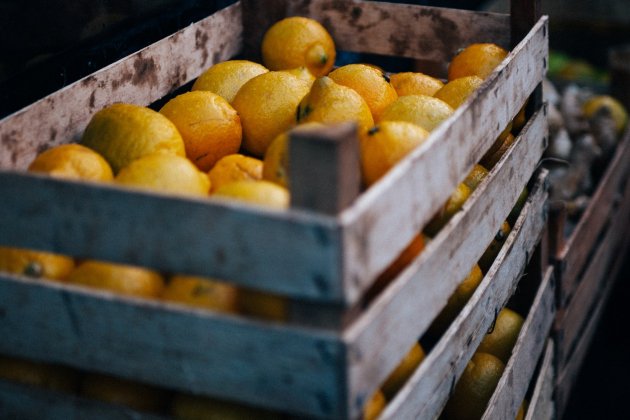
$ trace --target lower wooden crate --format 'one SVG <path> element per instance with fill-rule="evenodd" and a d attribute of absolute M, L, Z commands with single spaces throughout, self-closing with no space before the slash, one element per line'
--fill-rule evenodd
<path fill-rule="evenodd" d="M 558 375 L 556 387 L 556 399 L 558 418 L 562 417 L 572 389 L 587 351 L 605 307 L 615 281 L 624 263 L 624 257 L 630 246 L 630 228 L 627 217 L 630 212 L 630 182 L 627 182 L 621 199 L 612 213 L 605 233 L 597 244 L 584 272 L 574 298 L 564 310 L 558 314 L 554 334 L 557 342 L 556 359 Z"/>

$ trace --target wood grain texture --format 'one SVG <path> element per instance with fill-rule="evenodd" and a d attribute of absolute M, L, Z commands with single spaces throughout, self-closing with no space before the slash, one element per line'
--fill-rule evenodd
<path fill-rule="evenodd" d="M 0 280 L 0 335 L 6 338 L 0 341 L 0 353 L 63 364 L 86 370 L 100 371 L 172 389 L 236 400 L 300 414 L 321 417 L 342 417 L 345 399 L 344 362 L 344 346 L 335 335 L 321 330 L 296 328 L 196 310 L 162 302 L 120 297 L 113 294 L 60 284 L 3 276 Z"/>
<path fill-rule="evenodd" d="M 529 313 L 525 321 L 504 372 L 489 402 L 486 410 L 482 418 L 483 420 L 515 418 L 518 411 L 523 401 L 544 348 L 555 314 L 555 283 L 553 279 L 553 268 L 549 267 L 545 277 L 540 286 Z"/>
<path fill-rule="evenodd" d="M 542 177 L 534 189 L 497 259 L 467 304 L 404 387 L 386 409 L 382 416 L 383 419 L 398 419 L 437 418 L 452 391 L 454 385 L 498 313 L 504 306 L 516 288 L 527 261 L 538 241 L 544 225 L 543 210 L 547 195 L 542 186 Z"/>
<path fill-rule="evenodd" d="M 144 105 L 154 102 L 185 83 L 197 77 L 201 72 L 215 63 L 233 57 L 242 47 L 241 4 L 236 4 L 215 13 L 194 25 L 187 27 L 44 98 L 0 121 L 0 169 L 24 169 L 38 153 L 53 146 L 78 140 L 92 115 L 105 106 L 117 102 L 127 102 Z"/>
<path fill-rule="evenodd" d="M 167 420 L 167 417 L 138 411 L 125 407 L 102 402 L 77 396 L 0 380 L 0 418 L 7 419 L 32 419 L 47 420 L 70 419 L 110 420 Z"/>
<path fill-rule="evenodd" d="M 562 248 L 556 255 L 558 270 L 557 276 L 560 282 L 560 297 L 559 306 L 563 308 L 568 304 L 578 285 L 578 277 L 584 268 L 589 254 L 593 249 L 595 243 L 610 215 L 614 202 L 615 197 L 621 185 L 630 175 L 630 130 L 627 130 L 596 190 L 573 232 Z"/>
<path fill-rule="evenodd" d="M 364 316 L 347 331 L 346 338 L 351 347 L 350 351 L 353 356 L 350 387 L 357 390 L 357 396 L 372 394 L 374 384 L 380 383 L 424 331 L 446 303 L 447 299 L 481 256 L 512 208 L 524 186 L 530 178 L 542 154 L 542 143 L 546 126 L 542 110 L 530 123 L 501 160 L 465 203 L 462 209 L 426 247 L 416 260 L 375 300 Z M 422 308 L 422 317 L 417 316 L 417 308 Z M 398 334 L 401 330 L 407 331 L 406 335 Z"/>
<path fill-rule="evenodd" d="M 0 244 L 36 249 L 53 250 L 59 253 L 151 267 L 160 271 L 210 276 L 250 287 L 319 300 L 341 301 L 343 294 L 340 278 L 341 239 L 335 218 L 290 210 L 277 211 L 216 198 L 199 199 L 153 194 L 111 186 L 59 180 L 36 174 L 4 172 L 0 178 L 0 196 L 4 197 L 0 211 Z"/>
<path fill-rule="evenodd" d="M 525 100 L 542 78 L 544 72 L 543 59 L 547 54 L 546 18 L 542 18 L 532 30 L 528 37 L 511 52 L 507 59 L 485 83 L 480 87 L 469 101 L 456 110 L 455 114 L 434 130 L 426 142 L 403 159 L 379 181 L 361 195 L 352 207 L 340 215 L 344 225 L 345 275 L 348 301 L 353 302 L 403 249 L 441 207 L 455 189 L 480 159 L 506 125 L 518 111 Z M 546 137 L 546 132 L 540 133 L 541 138 Z"/>
<path fill-rule="evenodd" d="M 553 420 L 555 417 L 555 410 L 553 397 L 555 376 L 554 365 L 554 343 L 552 339 L 549 339 L 546 346 L 540 369 L 525 416 L 525 420 Z"/>

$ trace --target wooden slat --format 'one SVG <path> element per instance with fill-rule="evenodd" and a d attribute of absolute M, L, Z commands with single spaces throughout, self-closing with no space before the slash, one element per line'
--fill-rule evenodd
<path fill-rule="evenodd" d="M 348 300 L 353 301 L 402 250 L 438 210 L 494 141 L 501 131 L 514 116 L 529 94 L 541 80 L 544 72 L 543 57 L 547 56 L 546 18 L 542 18 L 523 42 L 511 52 L 508 58 L 473 96 L 471 100 L 457 109 L 454 115 L 435 129 L 426 142 L 401 161 L 378 182 L 361 195 L 353 206 L 341 215 L 347 228 L 344 233 L 345 239 L 344 252 Z M 547 137 L 545 131 L 537 134 L 542 138 Z M 538 153 L 541 146 L 537 144 L 534 151 Z"/>
<path fill-rule="evenodd" d="M 554 343 L 552 339 L 549 339 L 543 357 L 541 366 L 529 404 L 526 411 L 525 420 L 550 420 L 554 419 L 554 405 L 553 396 L 555 375 L 554 372 Z"/>
<path fill-rule="evenodd" d="M 80 369 L 100 371 L 167 388 L 237 400 L 253 404 L 316 417 L 343 417 L 345 386 L 344 376 L 345 347 L 338 337 L 325 331 L 296 328 L 212 313 L 160 302 L 121 297 L 117 295 L 54 283 L 5 276 L 0 278 L 0 337 L 0 353 L 72 366 Z"/>
<path fill-rule="evenodd" d="M 25 168 L 39 152 L 52 146 L 78 140 L 92 115 L 106 105 L 116 102 L 129 102 L 142 105 L 150 104 L 185 83 L 195 78 L 206 68 L 217 62 L 225 60 L 235 55 L 242 48 L 241 4 L 236 4 L 219 11 L 193 25 L 187 27 L 40 100 L 0 121 L 0 169 Z"/>
<path fill-rule="evenodd" d="M 622 180 L 626 179 L 630 171 L 630 128 L 626 133 L 606 171 L 573 233 L 564 245 L 564 247 L 556 257 L 559 272 L 558 277 L 560 281 L 560 307 L 564 307 L 575 291 L 578 284 L 578 276 L 584 268 L 589 254 L 592 250 L 597 238 L 609 217 L 612 208 L 615 195 Z"/>
<path fill-rule="evenodd" d="M 510 211 L 537 164 L 542 152 L 541 145 L 546 127 L 544 115 L 541 111 L 490 174 L 467 201 L 462 209 L 427 246 L 417 259 L 378 297 L 363 317 L 348 330 L 345 340 L 349 343 L 353 367 L 351 371 L 350 386 L 359 399 L 374 390 L 374 385 L 380 383 L 424 331 L 446 303 L 448 298 L 484 252 L 485 244 L 489 244 Z M 422 317 L 417 316 L 417 309 L 421 307 Z M 543 225 L 542 210 L 539 215 Z M 398 332 L 407 331 L 406 335 Z"/>
<path fill-rule="evenodd" d="M 164 416 L 141 412 L 125 407 L 110 404 L 77 396 L 0 380 L 0 418 L 7 419 L 33 419 L 46 420 L 69 419 L 112 420 L 167 420 Z"/>
<path fill-rule="evenodd" d="M 256 288 L 264 288 L 271 291 L 322 300 L 341 300 L 343 293 L 340 277 L 340 247 L 342 243 L 335 219 L 296 211 L 277 211 L 214 198 L 202 199 L 184 198 L 127 190 L 110 186 L 58 180 L 42 175 L 6 172 L 0 176 L 0 196 L 4 198 L 0 210 L 0 244 L 39 249 L 52 249 L 60 253 L 152 267 L 165 272 L 205 275 Z"/>
<path fill-rule="evenodd" d="M 483 420 L 500 419 L 510 419 L 515 417 L 525 397 L 529 384 L 532 379 L 538 361 L 541 355 L 553 321 L 555 312 L 555 283 L 553 279 L 553 268 L 549 267 L 545 277 L 540 286 L 529 313 L 522 328 L 509 361 L 483 416 Z"/>
<path fill-rule="evenodd" d="M 630 214 L 630 182 L 628 182 L 619 207 L 610 216 L 608 230 L 603 238 L 595 244 L 596 250 L 587 263 L 587 268 L 583 274 L 576 292 L 566 308 L 559 312 L 556 326 L 557 342 L 557 363 L 561 368 L 566 364 L 572 350 L 591 313 L 592 309 L 597 303 L 606 283 L 610 281 L 608 272 L 614 260 L 624 255 L 621 251 L 626 237 L 630 232 L 627 222 Z"/>
<path fill-rule="evenodd" d="M 542 231 L 544 224 L 542 216 L 546 194 L 542 186 L 542 179 L 537 183 L 513 230 L 493 265 L 467 304 L 404 387 L 387 408 L 382 419 L 393 419 L 436 418 L 441 411 L 457 379 L 490 327 L 496 315 L 505 304 L 517 286 L 521 274 L 538 240 L 537 235 Z M 413 308 L 417 310 L 423 306 L 418 305 Z"/>

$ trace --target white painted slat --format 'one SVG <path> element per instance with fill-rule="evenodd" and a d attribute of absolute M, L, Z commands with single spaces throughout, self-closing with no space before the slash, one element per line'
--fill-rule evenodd
<path fill-rule="evenodd" d="M 544 353 L 540 371 L 525 416 L 525 420 L 550 420 L 554 419 L 554 405 L 553 396 L 555 376 L 554 369 L 554 343 L 552 339 L 549 339 Z"/>
<path fill-rule="evenodd" d="M 30 419 L 49 420 L 72 419 L 108 420 L 166 420 L 165 416 L 139 412 L 126 407 L 114 405 L 77 396 L 0 380 L 0 418 L 7 419 Z"/>
<path fill-rule="evenodd" d="M 553 278 L 553 267 L 549 267 L 540 286 L 528 315 L 524 323 L 504 372 L 489 402 L 486 410 L 482 418 L 484 420 L 515 418 L 524 399 L 529 385 L 535 371 L 537 363 L 543 351 L 555 314 L 555 282 Z"/>
<path fill-rule="evenodd" d="M 445 304 L 458 285 L 478 260 L 506 218 L 537 165 L 543 151 L 546 126 L 544 113 L 542 109 L 535 115 L 514 144 L 466 202 L 463 208 L 427 246 L 417 259 L 388 288 L 346 333 L 345 340 L 349 343 L 352 368 L 350 372 L 350 386 L 358 401 L 374 391 L 376 384 L 380 383 L 426 329 Z M 406 335 L 398 332 L 406 330 Z M 423 316 L 417 316 L 419 310 Z"/>
<path fill-rule="evenodd" d="M 546 173 L 542 173 L 511 233 L 494 263 L 467 304 L 403 388 L 383 413 L 382 419 L 425 419 L 438 418 L 458 378 L 491 325 L 496 315 L 505 304 L 514 291 L 527 262 L 527 258 L 532 254 L 544 226 L 543 211 L 547 195 L 542 185 Z"/>
<path fill-rule="evenodd" d="M 121 262 L 150 267 L 167 272 L 207 275 L 255 288 L 263 288 L 277 292 L 323 300 L 340 300 L 343 293 L 340 277 L 341 238 L 334 218 L 292 210 L 276 211 L 215 198 L 201 199 L 168 196 L 128 190 L 107 185 L 58 180 L 42 175 L 4 172 L 0 178 L 0 195 L 3 199 L 0 208 L 0 244 L 29 248 L 54 250 L 59 253 Z"/>
<path fill-rule="evenodd" d="M 0 121 L 0 169 L 24 169 L 39 152 L 52 146 L 78 140 L 92 115 L 103 107 L 115 102 L 127 102 L 143 105 L 149 104 L 161 98 L 176 88 L 197 77 L 201 72 L 215 63 L 232 57 L 242 49 L 242 27 L 240 2 L 212 14 L 208 17 L 173 34 L 56 92 L 9 116 Z"/>
<path fill-rule="evenodd" d="M 345 346 L 333 333 L 312 329 L 303 329 L 191 309 L 162 302 L 121 297 L 110 293 L 85 289 L 68 285 L 4 276 L 0 276 L 0 337 L 0 353 L 72 366 L 80 369 L 99 371 L 167 388 L 237 400 L 290 412 L 327 418 L 343 416 L 345 387 L 344 377 Z"/>
<path fill-rule="evenodd" d="M 345 278 L 347 291 L 347 301 L 352 302 L 372 281 L 404 248 L 446 201 L 458 183 L 462 181 L 514 116 L 542 78 L 545 71 L 547 52 L 547 18 L 542 18 L 527 36 L 476 92 L 468 102 L 457 109 L 454 115 L 439 126 L 423 144 L 400 162 L 378 182 L 359 197 L 353 206 L 341 214 L 345 226 L 344 237 Z"/>

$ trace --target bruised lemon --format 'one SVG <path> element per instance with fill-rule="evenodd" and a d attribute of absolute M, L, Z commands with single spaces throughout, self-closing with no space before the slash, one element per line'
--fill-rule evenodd
<path fill-rule="evenodd" d="M 444 86 L 444 83 L 440 80 L 425 74 L 418 72 L 402 72 L 390 75 L 390 83 L 399 96 L 418 95 L 423 95 L 432 96 Z"/>
<path fill-rule="evenodd" d="M 136 160 L 122 169 L 115 178 L 115 182 L 120 185 L 176 194 L 195 196 L 207 196 L 210 189 L 210 182 L 207 174 L 202 172 L 191 162 L 186 158 L 174 155 L 160 154 L 153 154 Z"/>
<path fill-rule="evenodd" d="M 231 154 L 220 159 L 208 173 L 211 185 L 211 192 L 215 191 L 223 185 L 236 181 L 243 181 L 250 180 L 254 181 L 262 179 L 263 163 L 260 159 L 258 159 L 240 154 Z"/>
<path fill-rule="evenodd" d="M 176 126 L 167 118 L 163 115 L 146 107 L 123 103 L 116 103 L 102 109 L 93 115 L 82 136 L 81 143 L 97 152 L 107 160 L 115 174 L 122 168 L 138 158 L 155 153 L 166 153 L 185 156 L 184 142 Z"/>
<path fill-rule="evenodd" d="M 509 54 L 506 50 L 495 44 L 489 43 L 476 43 L 468 46 L 458 53 L 450 62 L 448 68 L 448 79 L 449 81 L 468 76 L 477 76 L 484 80 L 505 58 Z"/>
<path fill-rule="evenodd" d="M 373 118 L 369 107 L 363 98 L 354 90 L 348 87 L 338 84 L 328 77 L 321 77 L 314 82 L 309 92 L 301 101 L 297 109 L 297 118 L 299 123 L 314 122 L 318 122 L 324 124 L 332 124 L 346 122 L 357 122 L 359 133 L 366 130 L 374 124 Z"/>
<path fill-rule="evenodd" d="M 361 95 L 369 107 L 375 121 L 379 121 L 382 113 L 387 106 L 397 99 L 398 95 L 385 76 L 382 71 L 370 66 L 362 64 L 348 64 L 332 71 L 329 76 L 333 81 L 341 85 L 351 88 Z"/>
<path fill-rule="evenodd" d="M 432 97 L 424 95 L 409 95 L 400 97 L 385 109 L 382 115 L 381 121 L 405 121 L 413 123 L 423 128 L 428 131 L 432 131 L 445 120 L 453 114 L 453 108 L 442 100 Z"/>
<path fill-rule="evenodd" d="M 296 125 L 296 109 L 301 100 L 308 92 L 310 87 L 308 83 L 288 73 L 277 71 L 271 71 L 255 77 L 248 81 L 238 92 L 232 104 L 240 116 L 243 132 L 243 148 L 258 158 L 264 156 L 266 149 L 276 136 Z"/>
<path fill-rule="evenodd" d="M 266 31 L 262 41 L 262 52 L 263 64 L 271 70 L 284 70 L 305 66 L 314 76 L 318 77 L 328 74 L 335 62 L 336 52 L 334 42 L 327 30 L 318 22 L 309 18 L 295 16 L 283 19 L 277 22 Z"/>
<path fill-rule="evenodd" d="M 392 168 L 395 164 L 424 142 L 429 135 L 428 131 L 417 125 L 403 121 L 383 121 L 360 136 L 360 153 L 362 174 L 365 185 L 369 186 L 373 184 Z"/>
<path fill-rule="evenodd" d="M 207 91 L 192 91 L 177 96 L 169 101 L 160 109 L 160 113 L 164 115 L 175 124 L 183 139 L 187 158 L 191 160 L 200 170 L 207 172 L 221 157 L 238 152 L 242 139 L 242 130 L 240 118 L 235 110 L 225 99 L 218 95 Z"/>
<path fill-rule="evenodd" d="M 192 87 L 192 91 L 200 90 L 212 92 L 224 98 L 228 103 L 232 102 L 238 91 L 245 83 L 254 77 L 269 71 L 267 68 L 260 64 L 247 60 L 228 60 L 214 65 L 205 71 L 197 78 Z"/>
<path fill-rule="evenodd" d="M 47 150 L 38 155 L 29 166 L 28 171 L 45 173 L 55 177 L 70 179 L 79 179 L 93 181 L 103 181 L 105 182 L 113 180 L 113 173 L 111 168 L 107 161 L 99 154 L 90 148 L 77 144 L 64 144 Z"/>
<path fill-rule="evenodd" d="M 11 247 L 0 247 L 0 271 L 37 278 L 52 280 L 65 280 L 75 266 L 74 260 L 70 257 L 54 253 Z"/>

